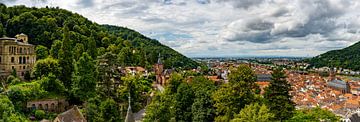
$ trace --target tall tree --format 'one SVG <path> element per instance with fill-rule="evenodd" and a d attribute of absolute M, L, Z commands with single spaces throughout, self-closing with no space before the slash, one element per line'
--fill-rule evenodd
<path fill-rule="evenodd" d="M 71 77 L 74 69 L 73 62 L 73 56 L 71 47 L 70 32 L 67 23 L 65 23 L 63 30 L 63 39 L 61 48 L 59 52 L 59 63 L 61 67 L 61 73 L 59 77 L 59 79 L 63 82 L 65 87 L 68 89 L 70 89 L 72 84 L 71 81 Z"/>
<path fill-rule="evenodd" d="M 117 68 L 119 67 L 117 57 L 116 55 L 109 52 L 106 53 L 98 57 L 97 62 L 96 71 L 97 69 L 98 75 L 99 86 L 98 88 L 99 92 L 98 93 L 104 96 L 109 97 L 114 97 L 117 89 L 116 85 L 117 86 L 120 82 L 120 73 L 118 69 Z"/>
<path fill-rule="evenodd" d="M 94 36 L 93 32 L 92 35 L 91 35 L 89 40 L 86 46 L 87 51 L 90 56 L 94 59 L 95 59 L 98 54 L 100 55 L 104 53 L 96 53 L 98 52 L 96 46 L 96 42 L 93 36 Z"/>
<path fill-rule="evenodd" d="M 80 98 L 80 100 L 85 101 L 89 98 L 95 96 L 96 80 L 96 69 L 95 64 L 92 58 L 86 52 L 84 53 L 83 53 L 79 60 L 77 62 L 75 66 L 75 70 L 73 80 L 73 84 L 72 89 L 74 94 Z"/>
<path fill-rule="evenodd" d="M 207 122 L 214 121 L 215 113 L 215 109 L 213 105 L 213 102 L 211 98 L 211 94 L 216 90 L 216 86 L 215 86 L 214 82 L 211 81 L 205 78 L 206 77 L 195 77 L 192 81 L 191 85 L 194 90 L 195 97 L 194 102 L 191 109 L 193 114 L 192 121 L 201 122 Z"/>
<path fill-rule="evenodd" d="M 270 85 L 265 90 L 264 97 L 266 101 L 266 104 L 274 115 L 275 115 L 275 118 L 281 121 L 291 118 L 295 109 L 294 104 L 291 100 L 291 96 L 290 96 L 289 92 L 291 89 L 291 85 L 287 82 L 285 73 L 282 69 L 278 68 L 274 70 L 273 71 L 272 76 L 272 80 L 270 81 Z"/>
<path fill-rule="evenodd" d="M 217 121 L 229 121 L 233 118 L 235 114 L 240 112 L 241 109 L 245 107 L 245 105 L 250 103 L 255 99 L 252 87 L 253 87 L 254 81 L 256 78 L 252 71 L 250 73 L 248 66 L 240 66 L 239 68 L 235 69 L 233 69 L 230 76 L 229 75 L 229 80 L 230 82 L 226 84 L 223 84 L 218 90 L 214 92 L 212 96 L 215 103 L 214 106 L 216 107 L 216 111 L 218 116 L 214 119 Z"/>
<path fill-rule="evenodd" d="M 58 59 L 59 53 L 60 50 L 62 46 L 62 42 L 59 40 L 55 40 L 51 46 L 50 52 L 50 56 L 53 58 Z"/>
<path fill-rule="evenodd" d="M 176 115 L 175 113 L 175 117 L 176 121 L 181 121 L 188 122 L 192 120 L 192 106 L 195 97 L 194 92 L 190 85 L 186 83 L 181 83 L 178 88 L 175 97 L 175 103 L 174 108 Z"/>
<path fill-rule="evenodd" d="M 267 122 L 271 121 L 274 117 L 274 114 L 270 112 L 266 105 L 260 105 L 257 103 L 253 104 L 247 105 L 246 106 L 245 108 L 241 110 L 239 114 L 235 115 L 235 118 L 230 122 Z"/>

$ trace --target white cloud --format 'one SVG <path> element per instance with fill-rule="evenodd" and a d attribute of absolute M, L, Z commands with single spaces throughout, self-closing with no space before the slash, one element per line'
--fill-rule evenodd
<path fill-rule="evenodd" d="M 129 27 L 153 38 L 157 38 L 163 43 L 188 56 L 247 56 L 252 55 L 313 56 L 329 50 L 342 48 L 350 45 L 360 40 L 359 30 L 360 13 L 360 1 L 356 0 L 294 0 L 290 1 L 286 0 L 78 0 L 70 1 L 46 0 L 20 0 L 10 1 L 0 0 L 8 5 L 15 5 L 24 4 L 28 6 L 36 6 L 40 7 L 49 6 L 56 6 L 76 12 L 92 20 L 101 24 L 110 24 Z"/>

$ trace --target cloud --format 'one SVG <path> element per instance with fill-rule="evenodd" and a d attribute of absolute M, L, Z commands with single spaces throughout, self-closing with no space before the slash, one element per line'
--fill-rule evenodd
<path fill-rule="evenodd" d="M 23 4 L 30 6 L 44 7 L 45 6 L 56 6 L 76 12 L 100 24 L 110 24 L 128 27 L 137 30 L 149 37 L 157 39 L 161 42 L 188 56 L 249 56 L 253 55 L 258 56 L 265 55 L 298 56 L 314 56 L 329 50 L 342 48 L 350 45 L 360 40 L 359 30 L 360 26 L 360 1 L 356 0 L 294 0 L 290 1 L 286 0 L 88 0 L 58 1 L 50 0 L 46 1 L 30 0 L 18 0 L 12 1 L 0 1 L 9 6 Z"/>

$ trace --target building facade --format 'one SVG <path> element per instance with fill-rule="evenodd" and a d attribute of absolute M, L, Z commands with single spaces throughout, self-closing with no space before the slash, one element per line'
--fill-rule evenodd
<path fill-rule="evenodd" d="M 12 73 L 13 69 L 15 69 L 19 77 L 23 78 L 26 72 L 26 71 L 30 71 L 33 67 L 35 63 L 36 59 L 35 46 L 28 43 L 28 36 L 24 34 L 20 34 L 16 35 L 16 38 L 10 38 L 6 37 L 0 38 L 0 76 L 2 77 L 6 77 Z"/>

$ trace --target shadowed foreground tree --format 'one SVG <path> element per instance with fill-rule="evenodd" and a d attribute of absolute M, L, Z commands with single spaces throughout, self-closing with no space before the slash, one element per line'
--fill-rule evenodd
<path fill-rule="evenodd" d="M 273 71 L 272 76 L 272 80 L 270 81 L 270 85 L 265 90 L 264 99 L 265 97 L 266 104 L 274 115 L 276 120 L 280 120 L 281 121 L 286 120 L 292 117 L 295 109 L 294 103 L 291 101 L 291 97 L 289 93 L 291 89 L 291 85 L 286 81 L 286 77 L 285 73 L 282 69 L 278 68 Z"/>

